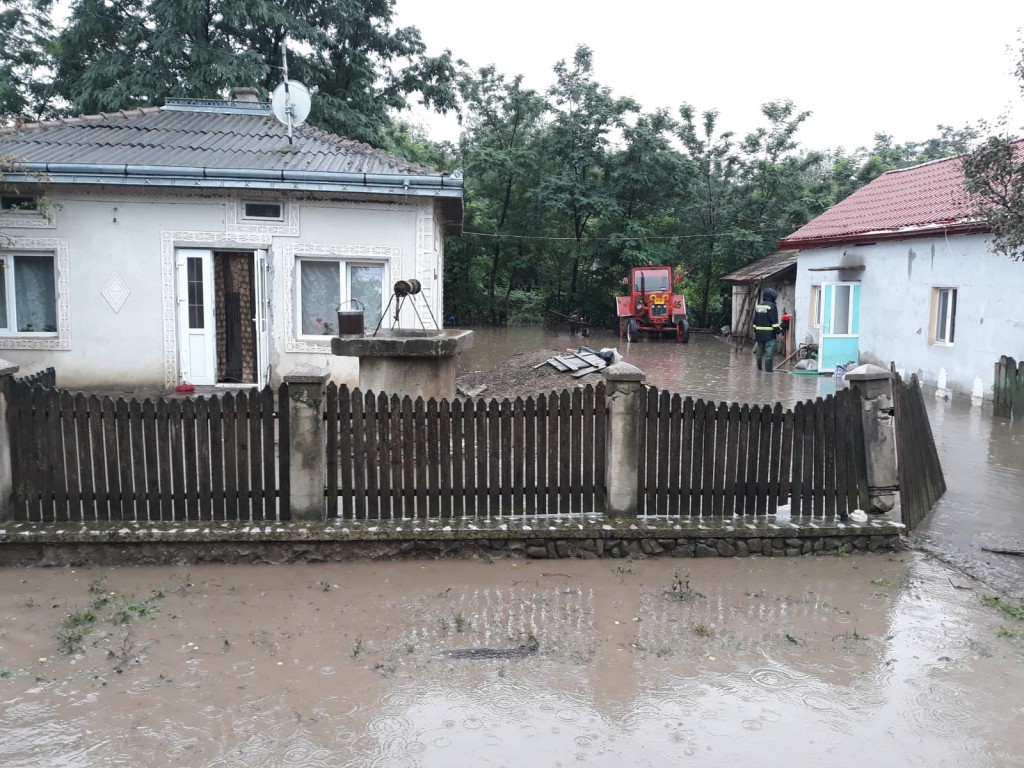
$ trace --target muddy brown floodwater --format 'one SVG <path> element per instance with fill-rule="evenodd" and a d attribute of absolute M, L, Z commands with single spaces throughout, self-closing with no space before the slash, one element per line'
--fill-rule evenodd
<path fill-rule="evenodd" d="M 985 592 L 939 563 L 913 552 L 898 556 L 735 560 L 370 562 L 293 566 L 5 570 L 0 573 L 0 695 L 5 704 L 0 725 L 0 764 L 8 768 L 51 766 L 624 766 L 727 765 L 1016 766 L 1023 754 L 1024 649 L 1019 626 L 981 600 Z M 95 616 L 76 651 L 61 653 L 60 644 L 90 610 Z"/>
<path fill-rule="evenodd" d="M 1022 583 L 1015 559 L 979 554 L 981 545 L 1020 541 L 1021 430 L 969 405 L 932 400 L 929 405 L 950 489 L 915 542 L 926 549 L 899 554 L 772 559 L 519 560 L 363 562 L 307 565 L 0 569 L 0 767 L 59 766 L 358 767 L 756 766 L 767 768 L 826 766 L 1007 768 L 1024 764 L 1024 612 L 1009 597 Z M 695 336 L 690 345 L 638 344 L 624 351 L 653 383 L 714 400 L 787 403 L 830 393 L 831 377 L 756 376 L 748 357 L 713 338 Z M 474 354 L 489 367 L 515 352 L 578 345 L 579 339 L 531 334 L 480 335 Z M 591 337 L 590 347 L 615 342 Z"/>

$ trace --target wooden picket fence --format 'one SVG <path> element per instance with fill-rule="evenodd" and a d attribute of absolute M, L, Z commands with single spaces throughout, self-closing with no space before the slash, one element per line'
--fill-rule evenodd
<path fill-rule="evenodd" d="M 946 485 L 917 374 L 912 374 L 910 382 L 904 382 L 898 375 L 894 376 L 893 387 L 895 428 L 902 523 L 911 531 L 922 522 L 946 489 Z"/>
<path fill-rule="evenodd" d="M 999 361 L 995 365 L 995 371 L 993 393 L 993 415 L 1009 418 L 1024 414 L 1024 361 L 1018 364 L 1013 357 L 1001 356 Z"/>
<path fill-rule="evenodd" d="M 327 438 L 327 517 L 363 519 L 409 519 L 444 516 L 471 518 L 592 512 L 604 509 L 606 416 L 604 383 L 580 389 L 512 400 L 437 400 L 368 393 L 328 384 L 326 400 Z"/>
<path fill-rule="evenodd" d="M 645 468 L 640 487 L 640 508 L 650 515 L 718 517 L 776 514 L 780 506 L 789 505 L 789 516 L 817 518 L 840 516 L 858 508 L 867 509 L 869 499 L 859 394 L 855 389 L 845 390 L 827 398 L 799 403 L 792 409 L 784 411 L 781 405 L 743 405 L 706 402 L 651 388 L 648 395 L 640 465 Z"/>
<path fill-rule="evenodd" d="M 288 452 L 274 450 L 277 436 L 287 446 L 288 431 L 287 410 L 277 413 L 272 389 L 204 398 L 116 399 L 61 391 L 19 379 L 8 386 L 8 417 L 12 443 L 13 515 L 16 520 L 56 521 L 289 520 Z M 280 402 L 287 402 L 286 384 L 279 389 Z"/>

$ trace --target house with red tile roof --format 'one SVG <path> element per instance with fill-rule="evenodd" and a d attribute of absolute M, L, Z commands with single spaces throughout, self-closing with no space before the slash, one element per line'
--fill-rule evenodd
<path fill-rule="evenodd" d="M 1002 354 L 1024 357 L 1024 265 L 990 251 L 988 228 L 963 185 L 963 170 L 960 158 L 948 158 L 885 173 L 781 241 L 780 248 L 798 251 L 795 299 L 796 338 L 818 344 L 819 370 L 825 372 L 850 362 L 870 362 L 918 373 L 923 383 L 961 393 L 992 395 L 992 367 Z"/>
<path fill-rule="evenodd" d="M 255 89 L 239 89 L 234 100 L 168 100 L 165 106 L 0 128 L 0 195 L 0 355 L 28 372 L 54 366 L 62 388 L 171 389 L 183 380 L 198 385 L 272 385 L 298 366 L 325 368 L 338 383 L 357 383 L 358 359 L 331 355 L 330 341 L 339 331 L 338 308 L 364 312 L 365 327 L 419 327 L 427 305 L 435 317 L 443 317 L 442 285 L 444 236 L 462 232 L 462 180 L 372 147 L 303 125 L 288 127 L 273 117 L 271 104 L 258 101 Z M 383 317 L 395 282 L 401 279 L 421 282 L 420 306 L 404 305 L 399 317 Z"/>

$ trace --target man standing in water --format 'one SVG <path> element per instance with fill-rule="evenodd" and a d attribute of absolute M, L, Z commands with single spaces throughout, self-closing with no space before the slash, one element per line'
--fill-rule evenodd
<path fill-rule="evenodd" d="M 781 331 L 777 306 L 775 302 L 778 294 L 775 290 L 768 288 L 762 292 L 762 301 L 755 306 L 753 318 L 753 327 L 755 338 L 754 351 L 758 370 L 764 370 L 769 373 L 773 372 L 773 359 L 777 336 Z"/>

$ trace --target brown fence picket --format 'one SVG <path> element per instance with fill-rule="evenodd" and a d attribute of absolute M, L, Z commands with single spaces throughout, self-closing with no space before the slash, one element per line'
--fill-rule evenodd
<path fill-rule="evenodd" d="M 513 514 L 513 468 L 516 463 L 513 453 L 513 402 L 506 398 L 501 401 L 499 414 L 500 432 L 500 470 L 501 514 L 505 516 Z"/>
<path fill-rule="evenodd" d="M 64 502 L 62 506 L 65 517 L 70 520 L 81 520 L 81 486 L 80 482 L 81 468 L 79 461 L 79 452 L 77 444 L 73 403 L 73 399 L 70 393 L 66 391 L 60 391 L 58 401 L 61 418 L 63 445 L 61 466 L 65 476 L 66 489 Z"/>
<path fill-rule="evenodd" d="M 545 470 L 543 449 L 539 448 L 540 442 L 543 438 L 544 430 L 539 427 L 539 416 L 541 409 L 540 398 L 531 396 L 526 398 L 524 405 L 525 475 L 525 493 L 524 510 L 526 514 L 533 514 L 539 511 L 540 507 L 543 503 L 543 492 L 537 489 L 543 488 L 543 479 L 545 475 Z"/>
<path fill-rule="evenodd" d="M 548 406 L 546 394 L 541 393 L 536 400 L 536 408 L 534 420 L 536 435 L 536 490 L 535 511 L 539 514 L 544 514 L 548 511 L 547 496 L 546 490 L 549 483 L 547 471 L 548 450 L 546 420 Z"/>
<path fill-rule="evenodd" d="M 224 457 L 224 482 L 225 520 L 239 520 L 238 477 L 238 454 L 239 442 L 237 438 L 236 407 L 235 395 L 231 393 L 226 393 L 221 400 L 223 433 Z M 168 491 L 165 496 L 171 497 Z"/>
<path fill-rule="evenodd" d="M 723 402 L 718 405 L 715 411 L 714 456 L 714 466 L 712 496 L 712 514 L 716 516 L 724 515 L 726 478 L 726 457 L 729 407 Z"/>
<path fill-rule="evenodd" d="M 682 443 L 679 452 L 679 514 L 684 515 L 690 515 L 694 513 L 692 493 L 693 483 L 693 426 L 695 419 L 693 412 L 693 397 L 687 397 L 683 402 L 683 411 L 680 417 L 679 430 Z"/>
<path fill-rule="evenodd" d="M 198 519 L 203 520 L 211 520 L 213 507 L 213 487 L 212 476 L 214 471 L 212 467 L 210 400 L 204 397 L 199 397 L 194 400 L 196 427 L 196 441 L 197 481 L 196 485 L 199 501 Z"/>
<path fill-rule="evenodd" d="M 82 393 L 77 393 L 73 399 L 73 408 L 75 416 L 75 432 L 80 464 L 79 481 L 82 516 L 82 520 L 92 521 L 97 519 L 96 489 L 94 470 L 93 443 L 91 429 L 94 420 L 90 418 L 88 407 L 88 398 Z"/>
<path fill-rule="evenodd" d="M 439 445 L 438 459 L 439 469 L 439 492 L 440 496 L 439 515 L 443 517 L 450 517 L 453 513 L 453 469 L 454 459 L 452 402 L 444 398 L 438 405 Z"/>
<path fill-rule="evenodd" d="M 656 428 L 655 433 L 655 454 L 656 460 L 654 493 L 648 496 L 654 500 L 653 508 L 648 509 L 648 513 L 667 514 L 669 507 L 669 497 L 671 482 L 669 473 L 670 469 L 669 463 L 671 422 L 670 407 L 671 400 L 670 393 L 666 390 L 658 391 L 652 387 L 651 392 L 657 395 L 654 416 Z"/>
<path fill-rule="evenodd" d="M 486 423 L 487 429 L 488 459 L 487 466 L 487 485 L 488 489 L 487 500 L 488 516 L 497 516 L 501 514 L 501 498 L 500 465 L 502 457 L 500 447 L 500 401 L 492 399 L 488 402 Z"/>
<path fill-rule="evenodd" d="M 258 390 L 252 390 L 248 395 L 248 407 L 242 416 L 246 421 L 248 429 L 248 450 L 249 490 L 248 505 L 250 512 L 250 520 L 263 520 L 263 485 L 262 468 L 263 448 L 260 412 L 260 394 Z"/>
<path fill-rule="evenodd" d="M 198 455 L 196 449 L 196 428 L 195 403 L 190 397 L 181 402 L 184 481 L 183 487 L 184 505 L 176 511 L 188 520 L 199 520 L 198 467 Z"/>
<path fill-rule="evenodd" d="M 594 429 L 598 416 L 595 402 L 596 394 L 593 385 L 587 385 L 582 392 L 582 409 L 581 413 L 582 425 L 582 470 L 581 507 L 579 511 L 595 511 L 594 481 L 595 459 L 595 446 Z"/>
<path fill-rule="evenodd" d="M 823 503 L 825 516 L 834 516 L 836 504 L 836 397 L 825 400 L 823 411 L 824 421 L 824 444 L 826 450 L 822 451 L 824 478 L 823 484 L 824 498 Z"/>
<path fill-rule="evenodd" d="M 803 514 L 802 496 L 803 490 L 803 457 L 806 403 L 799 402 L 794 406 L 793 415 L 792 456 L 790 490 L 791 517 L 797 517 Z"/>
<path fill-rule="evenodd" d="M 226 519 L 225 477 L 223 407 L 221 397 L 214 397 L 209 400 L 208 407 L 210 438 L 210 455 L 211 515 L 213 520 L 222 520 Z M 156 460 L 155 451 L 150 452 L 147 440 L 147 453 L 150 457 L 151 462 Z"/>
<path fill-rule="evenodd" d="M 349 425 L 351 433 L 351 442 L 349 458 L 345 464 L 344 471 L 352 475 L 351 491 L 353 495 L 353 506 L 352 515 L 354 519 L 367 519 L 367 460 L 365 439 L 366 435 L 366 425 L 364 415 L 364 407 L 365 403 L 361 389 L 352 390 L 348 403 L 351 415 Z"/>
<path fill-rule="evenodd" d="M 558 417 L 559 399 L 557 393 L 553 392 L 548 395 L 547 430 L 547 445 L 548 451 L 547 456 L 548 470 L 547 474 L 548 488 L 548 512 L 554 514 L 559 512 L 559 488 L 561 480 L 559 446 Z"/>
<path fill-rule="evenodd" d="M 523 397 L 516 397 L 512 404 L 511 421 L 511 441 L 509 457 L 511 477 L 510 485 L 511 505 L 508 514 L 519 515 L 524 514 L 526 504 L 525 500 L 526 492 L 526 453 L 527 449 L 525 436 L 526 427 L 525 403 Z"/>
<path fill-rule="evenodd" d="M 727 424 L 725 435 L 725 445 L 723 497 L 722 514 L 726 516 L 732 516 L 736 514 L 736 505 L 738 482 L 738 469 L 740 456 L 739 449 L 741 418 L 742 411 L 738 403 L 733 403 L 728 407 Z"/>
<path fill-rule="evenodd" d="M 426 446 L 427 454 L 426 458 L 427 472 L 427 503 L 425 514 L 430 517 L 439 517 L 441 510 L 441 494 L 440 429 L 438 400 L 430 397 L 426 402 Z"/>

